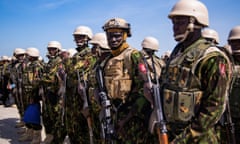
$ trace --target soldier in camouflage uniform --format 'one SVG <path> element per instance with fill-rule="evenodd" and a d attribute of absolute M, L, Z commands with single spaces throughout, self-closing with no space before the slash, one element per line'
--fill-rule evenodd
<path fill-rule="evenodd" d="M 10 73 L 11 81 L 10 89 L 13 91 L 13 94 L 15 98 L 15 103 L 17 107 L 20 117 L 20 121 L 21 122 L 17 123 L 16 127 L 20 127 L 24 126 L 24 124 L 22 120 L 24 112 L 21 89 L 19 88 L 21 85 L 22 84 L 18 84 L 22 82 L 21 80 L 22 80 L 21 74 L 22 70 L 21 71 L 21 66 L 25 59 L 25 50 L 21 48 L 16 48 L 13 55 L 16 59 L 16 60 L 12 68 Z M 14 84 L 14 88 L 13 86 Z"/>
<path fill-rule="evenodd" d="M 24 113 L 24 120 L 26 128 L 27 126 L 27 130 L 19 139 L 19 141 L 31 141 L 31 144 L 39 144 L 41 140 L 41 130 L 42 128 L 40 120 L 40 105 L 39 88 L 39 84 L 41 76 L 43 72 L 43 66 L 38 60 L 39 54 L 40 56 L 38 49 L 31 47 L 26 50 L 26 51 L 28 62 L 22 72 L 23 86 L 23 96 L 24 94 L 23 102 L 25 110 Z M 34 109 L 30 109 L 33 107 L 36 108 L 33 114 L 32 110 Z"/>
<path fill-rule="evenodd" d="M 153 37 L 145 37 L 143 41 L 142 42 L 142 48 L 141 53 L 144 58 L 145 59 L 149 69 L 151 72 L 151 74 L 150 74 L 152 81 L 154 78 L 154 73 L 155 73 L 153 69 L 153 64 L 155 65 L 156 71 L 157 79 L 159 79 L 163 68 L 165 67 L 165 62 L 157 56 L 154 54 L 157 50 L 158 52 L 159 47 L 159 43 L 157 39 Z M 154 59 L 151 59 L 152 58 Z"/>
<path fill-rule="evenodd" d="M 89 82 L 89 98 L 91 105 L 91 116 L 93 123 L 93 131 L 95 142 L 96 143 L 101 143 L 101 139 L 100 134 L 101 136 L 101 130 L 99 118 L 99 113 L 101 108 L 98 102 L 98 99 L 96 99 L 95 94 L 97 86 L 96 77 L 96 68 L 102 63 L 105 58 L 111 54 L 110 49 L 107 42 L 106 34 L 104 33 L 96 33 L 93 37 L 89 42 L 92 46 L 91 51 L 92 49 L 92 54 L 96 56 L 96 61 L 93 68 L 90 72 L 88 76 Z"/>
<path fill-rule="evenodd" d="M 150 119 L 148 128 L 151 133 L 155 135 L 156 135 L 155 138 L 157 138 L 157 136 L 156 128 L 158 128 L 156 122 L 157 124 L 158 119 L 157 114 L 158 107 L 154 107 L 156 106 L 154 102 L 154 100 L 157 98 L 153 98 L 158 96 L 156 95 L 154 95 L 153 84 L 157 85 L 159 82 L 160 77 L 165 67 L 165 63 L 162 59 L 155 55 L 155 52 L 158 51 L 159 47 L 159 43 L 157 39 L 153 37 L 148 36 L 147 38 L 146 36 L 142 42 L 142 49 L 141 51 L 142 57 L 146 71 L 141 72 L 142 75 L 143 73 L 143 78 L 145 82 L 144 85 L 144 95 L 146 98 L 151 104 L 152 111 Z"/>
<path fill-rule="evenodd" d="M 10 60 L 9 62 L 9 57 L 7 56 L 2 56 L 1 63 L 2 61 L 2 65 L 0 67 L 1 85 L 1 89 L 0 87 L 2 95 L 1 99 L 4 105 L 8 107 L 7 102 L 9 98 L 8 95 L 9 97 L 9 89 L 8 91 L 7 86 L 9 78 L 9 73 L 7 71 L 8 67 Z"/>
<path fill-rule="evenodd" d="M 65 101 L 66 109 L 65 113 L 66 117 L 66 125 L 67 133 L 69 136 L 71 143 L 76 143 L 80 144 L 91 143 L 93 137 L 91 129 L 92 129 L 91 123 L 91 119 L 89 113 L 88 93 L 87 79 L 88 75 L 92 68 L 95 62 L 95 57 L 92 55 L 91 50 L 88 45 L 88 41 L 92 38 L 92 31 L 89 27 L 85 26 L 78 26 L 73 33 L 73 36 L 77 46 L 77 53 L 70 59 L 66 63 L 67 82 L 66 87 L 66 103 Z"/>
<path fill-rule="evenodd" d="M 223 47 L 218 46 L 219 42 L 219 38 L 218 34 L 215 30 L 208 28 L 204 28 L 202 31 L 202 37 L 206 39 L 207 42 L 213 46 L 215 46 L 219 48 L 219 49 L 223 51 L 227 54 L 229 55 L 229 59 L 232 60 L 232 57 L 230 53 Z M 227 122 L 225 121 L 226 119 L 225 120 L 226 113 L 226 109 L 220 120 L 216 123 L 215 127 L 217 135 L 220 141 L 220 143 L 224 144 L 227 143 L 227 135 L 225 127 Z M 227 102 L 226 103 L 227 105 Z"/>
<path fill-rule="evenodd" d="M 174 6 L 168 16 L 172 20 L 173 26 L 173 30 L 175 39 L 178 43 L 174 49 L 166 65 L 166 71 L 163 75 L 163 81 L 161 90 L 163 97 L 163 106 L 166 119 L 168 123 L 169 139 L 170 143 L 187 143 L 210 143 L 215 144 L 219 143 L 215 129 L 215 125 L 219 120 L 224 111 L 225 107 L 227 91 L 228 91 L 231 79 L 231 69 L 229 60 L 227 56 L 215 46 L 211 45 L 206 39 L 201 36 L 201 29 L 208 26 L 208 11 L 204 4 L 199 1 L 179 0 Z"/>
<path fill-rule="evenodd" d="M 234 64 L 233 63 L 234 68 L 233 75 L 233 84 L 232 84 L 230 93 L 229 98 L 230 110 L 235 129 L 234 134 L 235 132 L 235 140 L 237 143 L 240 138 L 240 108 L 239 110 L 240 102 L 239 94 L 240 92 L 240 56 L 239 58 L 240 52 L 240 25 L 237 26 L 233 27 L 230 32 L 228 38 L 228 43 L 231 47 Z"/>
<path fill-rule="evenodd" d="M 151 106 L 143 94 L 143 81 L 144 80 L 140 79 L 138 67 L 141 61 L 141 55 L 139 51 L 133 48 L 126 42 L 127 38 L 131 36 L 130 28 L 130 24 L 121 18 L 113 18 L 104 23 L 103 29 L 106 33 L 108 41 L 109 46 L 111 49 L 111 55 L 104 59 L 99 69 L 103 70 L 103 82 L 98 80 L 98 84 L 103 83 L 103 87 L 105 87 L 107 95 L 107 101 L 103 97 L 101 93 L 99 93 L 99 103 L 101 103 L 102 109 L 106 110 L 105 105 L 110 106 L 110 111 L 111 115 L 110 117 L 111 121 L 109 122 L 107 114 L 106 116 L 107 111 L 102 111 L 103 116 L 100 115 L 100 121 L 103 127 L 102 134 L 104 139 L 103 139 L 106 143 L 115 141 L 117 143 L 131 144 L 133 143 L 137 144 L 142 143 L 153 143 L 153 138 L 148 131 L 148 121 L 150 116 Z M 113 124 L 106 124 L 106 122 Z"/>
<path fill-rule="evenodd" d="M 8 95 L 7 100 L 5 104 L 5 106 L 13 106 L 11 105 L 15 104 L 15 100 L 14 98 L 16 85 L 14 84 L 12 80 L 12 75 L 13 77 L 12 72 L 13 68 L 16 63 L 16 58 L 12 56 L 8 58 L 9 62 L 6 68 L 5 74 L 7 78 L 6 81 L 7 79 L 7 85 Z"/>
<path fill-rule="evenodd" d="M 59 80 L 57 76 L 57 74 L 60 68 L 61 63 L 61 59 L 59 55 L 59 54 L 61 50 L 61 44 L 57 41 L 50 41 L 47 46 L 48 52 L 48 56 L 47 54 L 48 59 L 49 59 L 47 64 L 45 64 L 44 73 L 42 83 L 42 87 L 44 88 L 43 107 L 43 123 L 45 127 L 46 137 L 44 141 L 45 144 L 55 143 L 57 144 L 63 141 L 62 131 L 65 129 L 61 126 L 61 107 L 59 103 L 59 97 L 58 93 L 59 87 Z"/>

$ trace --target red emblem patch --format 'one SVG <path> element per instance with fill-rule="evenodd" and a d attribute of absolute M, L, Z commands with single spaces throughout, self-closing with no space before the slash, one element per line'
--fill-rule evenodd
<path fill-rule="evenodd" d="M 226 69 L 226 65 L 224 63 L 220 63 L 219 66 L 219 71 L 221 75 L 225 75 Z"/>
<path fill-rule="evenodd" d="M 144 64 L 143 63 L 139 63 L 138 68 L 140 72 L 146 74 L 147 72 L 147 70 Z"/>

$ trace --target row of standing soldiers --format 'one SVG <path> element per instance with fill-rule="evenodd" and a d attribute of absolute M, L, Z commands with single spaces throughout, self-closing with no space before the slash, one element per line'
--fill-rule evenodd
<path fill-rule="evenodd" d="M 166 62 L 160 59 L 153 53 L 159 48 L 155 38 L 149 37 L 145 38 L 142 43 L 142 52 L 132 48 L 126 41 L 131 35 L 130 24 L 120 18 L 114 18 L 107 21 L 103 27 L 106 35 L 102 34 L 92 37 L 91 29 L 85 26 L 80 26 L 76 28 L 73 34 L 77 47 L 77 53 L 71 58 L 59 57 L 60 43 L 54 40 L 48 43 L 49 61 L 45 66 L 38 60 L 39 52 L 33 48 L 26 49 L 29 60 L 20 62 L 16 69 L 15 77 L 9 85 L 9 88 L 17 87 L 16 98 L 16 103 L 22 120 L 27 129 L 24 135 L 20 138 L 21 142 L 30 139 L 35 143 L 40 143 L 41 115 L 46 134 L 45 143 L 61 143 L 67 139 L 73 144 L 83 143 L 117 143 L 122 144 L 153 143 L 235 143 L 240 134 L 235 132 L 232 125 L 234 121 L 238 130 L 238 116 L 239 98 L 235 98 L 235 93 L 239 92 L 238 77 L 238 62 L 240 31 L 239 26 L 231 30 L 228 41 L 232 49 L 232 55 L 223 48 L 218 46 L 208 39 L 202 37 L 202 28 L 208 27 L 208 15 L 207 8 L 199 1 L 180 0 L 174 6 L 168 17 L 173 21 L 175 40 L 179 42 Z M 227 130 L 221 128 L 227 124 L 231 126 Z M 91 50 L 88 46 L 89 42 L 93 45 Z M 198 13 L 189 13 L 189 9 L 193 11 Z M 106 39 L 99 41 L 99 37 Z M 228 139 L 222 136 L 229 136 Z"/>

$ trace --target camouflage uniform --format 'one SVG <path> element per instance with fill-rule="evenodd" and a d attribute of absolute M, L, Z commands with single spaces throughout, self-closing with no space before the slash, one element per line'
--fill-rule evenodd
<path fill-rule="evenodd" d="M 27 63 L 25 69 L 24 67 L 22 75 L 23 77 L 23 84 L 24 106 L 25 110 L 26 108 L 29 104 L 37 103 L 39 104 L 41 98 L 40 98 L 38 93 L 39 89 L 40 79 L 42 75 L 43 71 L 43 66 L 37 59 L 36 61 L 30 62 Z"/>
<path fill-rule="evenodd" d="M 114 111 L 113 114 L 114 123 L 117 137 L 117 143 L 153 143 L 153 138 L 148 131 L 148 122 L 150 115 L 151 111 L 151 107 L 149 102 L 145 98 L 143 95 L 143 91 L 142 86 L 143 86 L 143 82 L 139 77 L 138 65 L 141 60 L 141 54 L 136 50 L 128 46 L 127 46 L 125 50 L 121 52 L 121 54 L 113 56 L 108 60 L 104 66 L 104 73 L 105 85 L 112 103 Z"/>
<path fill-rule="evenodd" d="M 106 22 L 103 28 L 106 33 L 108 41 L 108 44 L 111 49 L 112 55 L 107 59 L 103 66 L 104 85 L 106 88 L 107 96 L 111 103 L 112 112 L 111 117 L 113 121 L 114 131 L 112 138 L 117 143 L 136 144 L 145 143 L 153 143 L 154 139 L 153 135 L 148 132 L 148 122 L 151 112 L 151 105 L 143 95 L 143 81 L 140 76 L 138 67 L 142 61 L 140 52 L 128 45 L 126 41 L 127 37 L 131 36 L 130 28 L 130 24 L 121 18 L 112 18 Z"/>
<path fill-rule="evenodd" d="M 20 79 L 22 78 L 18 77 L 18 71 L 20 70 L 18 70 L 21 63 L 18 61 L 17 60 L 15 64 L 11 70 L 11 77 L 10 75 L 12 83 L 16 85 L 16 87 L 14 91 L 15 101 L 15 103 L 17 107 L 18 111 L 20 115 L 20 118 L 22 118 L 23 114 L 23 110 L 21 106 L 22 106 L 22 101 L 21 103 L 20 95 L 18 93 L 18 80 L 22 80 Z"/>
<path fill-rule="evenodd" d="M 89 47 L 86 47 L 74 55 L 72 59 L 69 59 L 66 63 L 67 82 L 66 89 L 66 102 L 65 100 L 66 109 L 65 107 L 66 113 L 65 111 L 66 119 L 66 124 L 67 134 L 68 134 L 71 141 L 71 143 L 89 143 L 89 132 L 87 120 L 85 117 L 87 115 L 88 117 L 88 112 L 86 113 L 83 109 L 84 103 L 83 94 L 80 89 L 79 86 L 78 79 L 80 83 L 83 83 L 83 78 L 86 82 L 89 73 L 93 66 L 95 62 L 95 58 L 92 56 L 91 51 Z M 86 92 L 88 91 L 86 88 Z M 78 78 L 81 78 L 81 80 L 79 79 Z M 79 77 L 78 76 L 79 73 Z"/>
<path fill-rule="evenodd" d="M 185 48 L 184 45 L 178 44 L 171 55 L 166 67 L 166 72 L 164 75 L 164 81 L 162 90 L 164 103 L 164 112 L 169 125 L 169 129 L 170 139 L 175 143 L 187 143 L 191 142 L 196 143 L 219 143 L 215 134 L 214 124 L 220 119 L 225 107 L 226 91 L 228 90 L 230 79 L 231 68 L 229 68 L 229 62 L 225 54 L 215 47 L 210 47 L 210 44 L 204 39 L 199 39 L 189 46 Z"/>
<path fill-rule="evenodd" d="M 233 83 L 232 88 L 230 92 L 229 99 L 230 108 L 231 112 L 232 120 L 234 124 L 235 131 L 235 137 L 237 141 L 240 137 L 240 122 L 239 124 L 240 117 L 239 112 L 240 114 L 239 108 L 240 102 L 239 98 L 240 88 L 240 62 L 236 60 L 234 62 L 233 81 L 234 79 Z"/>
<path fill-rule="evenodd" d="M 229 98 L 230 114 L 232 115 L 229 115 L 229 112 L 226 112 L 227 116 L 231 116 L 234 128 L 233 131 L 234 129 L 233 133 L 235 134 L 235 140 L 237 144 L 240 137 L 240 108 L 240 100 L 239 96 L 240 90 L 240 61 L 239 57 L 240 43 L 240 26 L 238 25 L 234 27 L 233 27 L 229 33 L 228 39 L 228 43 L 231 47 L 233 62 L 233 78 L 231 88 L 229 94 Z M 224 138 L 229 138 L 231 139 L 225 139 L 221 137 L 222 143 L 226 142 L 230 143 L 234 140 L 231 140 L 232 136 L 231 138 L 231 133 L 227 133 L 223 131 L 223 135 L 221 135 L 226 137 Z M 228 132 L 230 131 L 228 130 L 232 130 L 231 125 L 227 120 L 225 116 L 225 122 Z"/>
<path fill-rule="evenodd" d="M 8 106 L 7 102 L 9 98 L 9 92 L 10 92 L 7 88 L 8 83 L 10 76 L 8 71 L 8 67 L 10 63 L 9 62 L 8 60 L 3 60 L 1 61 L 6 61 L 0 66 L 1 70 L 0 69 L 1 73 L 1 92 L 2 96 L 1 99 L 2 101 L 5 106 Z"/>
<path fill-rule="evenodd" d="M 173 24 L 173 28 L 174 38 L 178 43 L 171 54 L 166 66 L 166 71 L 163 76 L 163 80 L 161 92 L 163 96 L 163 108 L 169 131 L 169 140 L 172 143 L 188 144 L 186 143 L 208 143 L 215 144 L 219 142 L 215 129 L 215 125 L 220 119 L 225 109 L 226 104 L 227 92 L 229 90 L 231 78 L 232 69 L 230 61 L 227 55 L 218 48 L 207 41 L 207 39 L 202 37 L 202 29 L 209 26 L 208 9 L 201 1 L 193 1 L 179 0 L 173 7 L 168 16 L 171 20 Z"/>
<path fill-rule="evenodd" d="M 61 62 L 61 58 L 58 56 L 49 56 L 49 60 L 47 64 L 45 65 L 43 78 L 42 82 L 42 86 L 44 89 L 43 108 L 43 123 L 45 127 L 46 134 L 50 134 L 54 136 L 52 143 L 59 143 L 63 141 L 65 135 L 64 131 L 64 127 L 62 127 L 61 122 L 61 106 L 59 102 L 60 98 L 58 94 L 58 92 L 60 84 L 57 75 L 58 71 L 60 68 Z"/>
<path fill-rule="evenodd" d="M 99 115 L 101 108 L 101 107 L 99 104 L 99 100 L 96 96 L 95 98 L 95 94 L 97 91 L 97 86 L 98 88 L 96 75 L 97 69 L 102 64 L 104 64 L 104 59 L 111 54 L 109 46 L 107 45 L 107 41 L 106 34 L 104 33 L 96 33 L 93 37 L 89 42 L 92 46 L 91 50 L 93 55 L 96 57 L 96 61 L 92 69 L 89 73 L 88 78 L 89 82 L 88 80 L 89 93 L 88 91 L 89 99 L 89 101 L 91 105 L 90 113 L 92 121 L 93 132 L 95 143 L 101 143 L 101 124 L 99 119 Z"/>

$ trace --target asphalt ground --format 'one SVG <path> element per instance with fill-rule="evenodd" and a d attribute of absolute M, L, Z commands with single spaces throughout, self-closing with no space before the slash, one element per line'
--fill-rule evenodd
<path fill-rule="evenodd" d="M 18 111 L 15 105 L 14 105 L 10 107 L 4 107 L 5 106 L 0 103 L 0 144 L 28 144 L 31 142 L 19 142 L 18 139 L 20 138 L 21 134 L 16 133 L 22 128 L 15 128 L 16 125 L 19 120 L 19 116 Z M 41 133 L 41 137 L 42 141 L 46 138 L 45 129 L 43 125 L 42 124 L 43 128 Z M 66 141 L 63 142 L 63 144 L 70 144 L 70 142 L 67 138 Z"/>
<path fill-rule="evenodd" d="M 22 128 L 15 128 L 15 126 L 19 120 L 19 115 L 17 109 L 14 105 L 10 107 L 5 107 L 2 105 L 0 105 L 0 144 L 29 144 L 29 142 L 19 142 L 18 139 L 21 135 L 16 132 Z"/>

